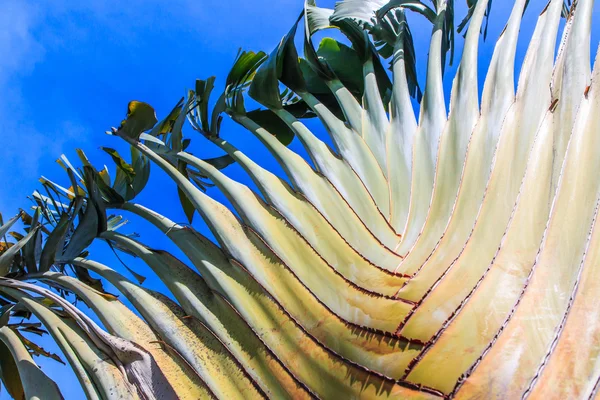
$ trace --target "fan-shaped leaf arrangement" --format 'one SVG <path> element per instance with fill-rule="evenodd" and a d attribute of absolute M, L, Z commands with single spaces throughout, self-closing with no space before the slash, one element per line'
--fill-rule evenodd
<path fill-rule="evenodd" d="M 340 399 L 485 398 L 584 399 L 598 397 L 600 336 L 600 225 L 596 224 L 600 194 L 600 66 L 590 70 L 590 35 L 593 0 L 550 1 L 539 17 L 514 90 L 514 67 L 517 39 L 526 0 L 516 0 L 507 25 L 497 42 L 479 101 L 478 50 L 480 34 L 492 0 L 469 1 L 469 14 L 459 27 L 469 26 L 447 113 L 442 82 L 446 54 L 452 56 L 454 44 L 453 1 L 344 0 L 328 11 L 307 0 L 303 16 L 271 54 L 240 51 L 223 90 L 211 109 L 215 78 L 202 81 L 159 123 L 150 105 L 131 101 L 126 121 L 111 132 L 132 146 L 131 164 L 114 150 L 107 149 L 118 169 L 113 181 L 106 168 L 98 171 L 80 151 L 83 169 L 75 169 L 65 157 L 61 162 L 71 178 L 69 189 L 43 179 L 48 195 L 34 194 L 37 206 L 33 216 L 23 215 L 27 232 L 4 241 L 0 264 L 2 378 L 14 398 L 61 398 L 59 390 L 36 366 L 29 353 L 43 354 L 19 332 L 42 325 L 11 323 L 10 317 L 34 315 L 58 343 L 89 398 L 197 399 L 306 398 Z M 215 243 L 191 227 L 178 224 L 155 211 L 133 202 L 148 181 L 150 164 L 163 170 L 178 186 L 183 207 L 190 219 L 196 211 L 216 239 Z M 152 290 L 89 258 L 85 250 L 95 238 L 142 259 L 165 284 L 174 300 Z M 120 217 L 107 216 L 107 209 L 126 211 L 152 223 L 188 257 L 190 265 L 116 231 L 122 224 Z M 224 114 L 244 127 L 267 148 L 285 172 L 285 178 L 274 175 L 219 134 Z M 419 12 L 433 24 L 423 96 L 416 81 L 415 52 L 404 12 Z M 191 154 L 181 129 L 186 122 L 226 154 L 206 161 Z M 327 38 L 315 49 L 311 35 L 331 26 L 342 30 L 353 46 Z M 231 179 L 221 170 L 234 162 L 241 166 L 259 192 Z M 68 292 L 83 300 L 100 319 L 103 328 L 63 298 Z M 330 136 L 330 147 L 301 121 L 316 116 Z M 110 282 L 135 309 L 135 313 L 102 288 L 102 281 Z M 235 210 L 230 210 L 206 194 L 207 186 L 224 194 Z M 296 136 L 311 159 L 306 160 L 285 146 Z M 304 54 L 300 59 L 293 41 L 303 20 Z M 246 112 L 245 92 L 266 108 Z M 567 18 L 558 53 L 554 56 L 561 14 Z M 420 99 L 420 116 L 416 119 L 410 95 Z M 1 237 L 7 234 L 17 217 L 0 227 Z M 392 80 L 381 62 L 390 58 Z M 29 281 L 48 283 L 50 290 Z"/>

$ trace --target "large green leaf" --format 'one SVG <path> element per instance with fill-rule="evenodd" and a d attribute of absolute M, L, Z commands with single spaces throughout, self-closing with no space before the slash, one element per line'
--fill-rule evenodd
<path fill-rule="evenodd" d="M 0 238 L 4 237 L 9 231 L 14 224 L 21 218 L 21 214 L 17 215 L 18 216 L 13 217 L 8 221 L 4 224 L 0 226 Z"/>
<path fill-rule="evenodd" d="M 277 115 L 270 110 L 264 110 L 255 110 L 247 113 L 247 117 L 251 119 L 275 136 L 282 144 L 287 146 L 294 139 L 294 135 L 286 123 L 281 120 Z"/>
<path fill-rule="evenodd" d="M 267 60 L 267 55 L 261 51 L 257 53 L 250 51 L 242 51 L 240 50 L 226 80 L 225 96 L 226 105 L 228 112 L 244 115 L 246 111 L 245 109 L 243 96 L 246 89 L 250 84 L 257 70 L 263 62 Z"/>
<path fill-rule="evenodd" d="M 5 348 L 0 350 L 0 357 L 6 357 L 15 361 L 14 371 L 7 371 L 8 365 L 5 369 L 6 364 L 10 364 L 10 360 L 5 361 L 4 363 L 0 361 L 0 368 L 2 368 L 3 379 L 5 383 L 10 380 L 6 386 L 13 398 L 58 400 L 62 400 L 63 398 L 55 382 L 50 379 L 34 362 L 30 353 L 37 355 L 59 358 L 55 355 L 48 353 L 34 343 L 23 336 L 18 329 L 0 328 L 0 347 Z M 17 377 L 21 380 L 23 395 L 21 397 L 15 392 L 14 381 Z M 10 351 L 6 355 L 6 349 Z M 20 392 L 17 386 L 17 392 Z M 18 376 L 11 376 L 13 374 Z"/>
<path fill-rule="evenodd" d="M 8 347 L 0 340 L 0 378 L 9 395 L 14 399 L 18 400 L 25 399 L 25 395 L 18 368 L 16 363 Z"/>
<path fill-rule="evenodd" d="M 132 139 L 137 139 L 141 133 L 150 129 L 153 128 L 157 121 L 154 109 L 146 103 L 138 101 L 131 101 L 128 105 L 128 109 L 126 119 L 122 121 L 120 126 L 116 131 Z"/>
<path fill-rule="evenodd" d="M 63 213 L 55 228 L 48 237 L 44 245 L 41 255 L 39 269 L 40 272 L 45 272 L 49 270 L 54 263 L 57 257 L 62 253 L 63 249 L 62 247 L 64 243 L 67 232 L 71 224 L 71 219 L 68 213 Z"/>
<path fill-rule="evenodd" d="M 12 244 L 9 248 L 0 254 L 0 277 L 6 276 L 10 271 L 11 266 L 14 258 L 18 255 L 20 251 L 34 236 L 38 231 L 37 229 L 31 229 L 29 233 L 16 243 Z"/>

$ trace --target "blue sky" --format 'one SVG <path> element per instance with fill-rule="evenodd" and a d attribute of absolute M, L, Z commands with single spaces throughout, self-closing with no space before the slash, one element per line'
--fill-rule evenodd
<path fill-rule="evenodd" d="M 39 175 L 65 182 L 65 176 L 54 160 L 64 153 L 75 162 L 75 148 L 83 148 L 97 165 L 112 163 L 97 147 L 104 146 L 126 149 L 117 139 L 104 135 L 105 131 L 123 118 L 128 101 L 135 99 L 148 102 L 156 108 L 159 119 L 169 111 L 196 79 L 215 75 L 221 85 L 239 48 L 270 51 L 287 31 L 301 10 L 302 0 L 202 0 L 140 1 L 92 0 L 86 2 L 3 0 L 0 6 L 0 119 L 3 128 L 0 149 L 0 211 L 6 217 L 13 215 L 19 207 L 29 207 L 26 197 L 38 186 Z M 160 212 L 177 221 L 185 222 L 185 218 L 179 206 L 175 186 L 154 167 L 150 185 L 139 198 L 139 202 Z M 254 156 L 275 172 L 280 171 L 268 153 L 247 133 L 230 123 L 226 123 L 223 130 L 225 136 L 243 150 Z M 480 51 L 482 79 L 493 50 L 493 44 L 505 22 L 512 2 L 495 0 L 488 39 Z M 66 399 L 84 398 L 68 368 L 58 368 L 56 363 L 39 360 L 45 371 L 59 382 Z M 419 59 L 420 75 L 424 73 L 430 25 L 417 17 L 410 17 Z M 536 18 L 546 1 L 533 0 L 525 17 L 516 64 L 521 61 Z M 123 230 L 141 232 L 146 244 L 173 250 L 163 238 L 145 224 L 133 222 Z M 192 139 L 194 153 L 204 156 L 220 154 L 188 128 L 186 132 Z M 93 258 L 119 269 L 115 259 L 103 245 L 93 245 Z M 141 272 L 149 277 L 147 286 L 160 289 L 161 284 L 140 264 L 128 259 Z M 248 179 L 239 168 L 234 166 L 225 171 L 233 177 L 248 184 Z M 334 0 L 320 0 L 318 5 L 332 8 Z M 464 16 L 464 1 L 457 1 L 458 15 Z M 225 201 L 214 188 L 208 192 L 218 200 Z M 454 67 L 446 75 L 447 91 Z M 595 31 L 592 47 L 596 47 L 598 35 Z M 204 232 L 201 221 L 195 221 L 195 225 Z M 458 52 L 463 40 L 457 35 Z M 2 391 L 0 399 L 7 399 L 7 393 Z M 44 340 L 50 350 L 59 351 Z M 299 149 L 298 143 L 292 143 L 293 149 Z"/>

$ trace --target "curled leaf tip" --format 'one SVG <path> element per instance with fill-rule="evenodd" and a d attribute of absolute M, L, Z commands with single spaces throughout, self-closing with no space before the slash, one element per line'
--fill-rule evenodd
<path fill-rule="evenodd" d="M 126 119 L 121 122 L 121 126 L 116 130 L 112 128 L 114 133 L 120 132 L 119 133 L 133 139 L 137 139 L 141 133 L 150 129 L 158 122 L 154 108 L 147 104 L 146 102 L 134 101 L 129 102 L 127 115 Z"/>

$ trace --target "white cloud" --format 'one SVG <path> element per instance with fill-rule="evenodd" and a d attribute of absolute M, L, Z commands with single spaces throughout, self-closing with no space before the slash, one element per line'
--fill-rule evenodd
<path fill-rule="evenodd" d="M 15 212 L 17 207 L 22 207 L 26 205 L 24 197 L 30 193 L 40 175 L 40 160 L 47 158 L 51 160 L 60 154 L 66 141 L 80 133 L 83 128 L 74 122 L 65 121 L 57 132 L 39 132 L 34 123 L 25 117 L 27 104 L 24 99 L 21 84 L 23 79 L 33 73 L 37 64 L 43 62 L 46 50 L 40 41 L 35 36 L 36 29 L 44 23 L 44 16 L 39 8 L 30 3 L 16 0 L 4 0 L 0 17 L 0 55 L 0 93 L 0 122 L 2 129 L 0 137 L 0 211 L 10 215 Z"/>
<path fill-rule="evenodd" d="M 0 24 L 3 28 L 0 32 L 0 57 L 0 110 L 0 119 L 3 131 L 1 136 L 0 157 L 0 168 L 3 172 L 0 184 L 0 209 L 8 213 L 13 213 L 7 206 L 13 206 L 13 192 L 15 179 L 20 173 L 21 168 L 29 169 L 31 164 L 25 162 L 17 156 L 19 146 L 24 142 L 18 138 L 27 137 L 32 156 L 26 157 L 31 160 L 36 158 L 36 153 L 40 152 L 39 146 L 35 145 L 35 132 L 30 132 L 26 125 L 19 121 L 19 110 L 22 105 L 21 92 L 18 83 L 19 77 L 31 72 L 36 63 L 43 58 L 44 50 L 38 41 L 32 36 L 32 27 L 39 18 L 34 9 L 24 2 L 8 0 L 3 6 L 3 11 L 0 15 Z"/>
<path fill-rule="evenodd" d="M 4 54 L 0 59 L 0 84 L 4 84 L 15 74 L 21 74 L 30 72 L 35 63 L 43 58 L 44 49 L 38 41 L 33 37 L 31 29 L 34 24 L 39 20 L 39 16 L 36 10 L 25 2 L 19 1 L 8 0 L 2 5 L 3 10 L 0 14 L 0 24 L 3 28 L 0 31 L 0 54 Z"/>

